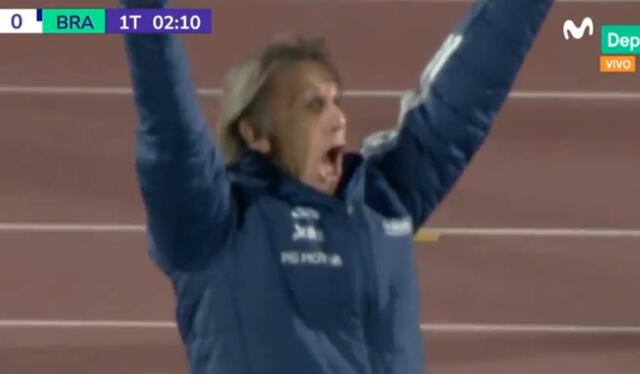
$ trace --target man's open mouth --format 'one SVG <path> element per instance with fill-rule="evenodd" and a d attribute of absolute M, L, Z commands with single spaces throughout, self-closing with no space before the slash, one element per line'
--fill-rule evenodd
<path fill-rule="evenodd" d="M 322 177 L 326 182 L 337 183 L 341 175 L 342 171 L 342 161 L 345 150 L 345 146 L 341 144 L 330 147 L 325 154 L 322 160 L 320 168 L 320 173 Z"/>

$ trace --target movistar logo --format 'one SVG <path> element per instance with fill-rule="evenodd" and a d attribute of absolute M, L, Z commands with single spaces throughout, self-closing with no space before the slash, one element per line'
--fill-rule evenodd
<path fill-rule="evenodd" d="M 575 39 L 581 39 L 584 35 L 586 30 L 588 30 L 590 36 L 593 35 L 594 29 L 594 25 L 593 20 L 589 17 L 585 17 L 582 21 L 579 27 L 571 20 L 565 20 L 563 27 L 563 33 L 565 40 L 569 40 L 569 34 Z"/>

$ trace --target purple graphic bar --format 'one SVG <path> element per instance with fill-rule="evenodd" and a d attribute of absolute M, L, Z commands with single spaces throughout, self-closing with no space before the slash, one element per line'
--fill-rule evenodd
<path fill-rule="evenodd" d="M 211 33 L 212 29 L 212 9 L 106 9 L 106 33 Z"/>

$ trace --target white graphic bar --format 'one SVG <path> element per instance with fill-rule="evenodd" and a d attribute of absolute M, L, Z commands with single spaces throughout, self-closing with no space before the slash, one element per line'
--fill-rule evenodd
<path fill-rule="evenodd" d="M 30 34 L 39 34 L 43 33 L 43 25 L 42 21 L 38 21 L 38 9 L 0 9 L 0 33 L 9 34 L 7 33 Z"/>

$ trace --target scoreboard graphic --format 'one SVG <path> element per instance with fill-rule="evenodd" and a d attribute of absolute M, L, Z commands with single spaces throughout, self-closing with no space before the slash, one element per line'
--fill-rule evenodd
<path fill-rule="evenodd" d="M 118 34 L 127 33 L 212 33 L 212 9 L 87 9 L 71 8 L 69 9 L 0 9 L 0 33 L 31 34 L 95 34 L 114 33 Z"/>

